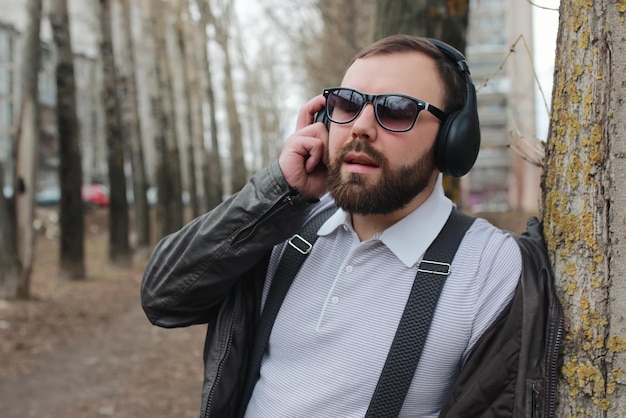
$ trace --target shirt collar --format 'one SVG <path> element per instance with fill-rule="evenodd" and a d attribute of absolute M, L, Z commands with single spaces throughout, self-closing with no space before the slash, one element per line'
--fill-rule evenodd
<path fill-rule="evenodd" d="M 399 221 L 380 233 L 375 235 L 372 239 L 380 239 L 396 256 L 406 267 L 411 267 L 421 259 L 424 253 L 442 229 L 453 207 L 453 203 L 444 194 L 442 183 L 442 175 L 440 174 L 437 179 L 433 192 L 420 206 Z M 328 235 L 341 226 L 347 226 L 351 228 L 349 214 L 341 209 L 338 209 L 321 227 L 318 231 L 319 236 Z"/>

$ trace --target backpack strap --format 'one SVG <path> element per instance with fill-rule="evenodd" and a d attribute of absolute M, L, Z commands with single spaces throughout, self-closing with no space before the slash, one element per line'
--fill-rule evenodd
<path fill-rule="evenodd" d="M 426 251 L 418 267 L 418 271 L 397 330 L 367 412 L 365 417 L 398 417 L 412 381 L 422 352 L 438 300 L 446 279 L 451 272 L 450 267 L 459 246 L 467 230 L 476 219 L 453 209 L 444 227 Z"/>
<path fill-rule="evenodd" d="M 274 322 L 286 295 L 300 267 L 311 250 L 318 237 L 317 232 L 326 220 L 338 209 L 333 205 L 321 211 L 307 222 L 300 231 L 292 236 L 287 242 L 276 272 L 273 278 L 257 329 L 248 367 L 248 372 L 242 405 L 242 412 L 246 408 L 259 375 L 261 363 Z"/>

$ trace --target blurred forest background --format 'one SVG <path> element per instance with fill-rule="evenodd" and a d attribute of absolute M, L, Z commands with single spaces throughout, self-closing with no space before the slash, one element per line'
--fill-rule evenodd
<path fill-rule="evenodd" d="M 533 62 L 532 9 L 538 7 L 531 1 L 451 0 L 0 0 L 0 186 L 0 384 L 0 403 L 7 416 L 95 416 L 196 416 L 200 385 L 202 329 L 163 332 L 150 327 L 140 311 L 137 292 L 145 259 L 158 239 L 210 209 L 243 186 L 250 175 L 277 157 L 283 141 L 293 129 L 299 105 L 325 88 L 339 84 L 347 64 L 358 50 L 376 39 L 398 32 L 439 38 L 466 53 L 478 92 L 484 144 L 476 167 L 463 179 L 446 179 L 446 191 L 465 210 L 483 214 L 501 227 L 521 232 L 528 215 L 537 213 L 543 145 L 536 138 L 538 113 L 549 113 Z M 555 15 L 558 2 L 548 7 Z"/>
<path fill-rule="evenodd" d="M 360 48 L 385 35 L 402 32 L 439 38 L 467 54 L 478 91 L 484 145 L 475 168 L 461 180 L 446 179 L 446 192 L 467 211 L 492 213 L 495 220 L 509 214 L 537 213 L 542 143 L 535 139 L 538 112 L 548 113 L 533 63 L 532 9 L 539 7 L 528 0 L 509 3 L 479 0 L 416 1 L 404 0 L 302 0 L 298 1 L 190 0 L 0 0 L 5 12 L 0 20 L 0 86 L 0 173 L 4 193 L 0 194 L 0 260 L 6 268 L 0 274 L 0 297 L 28 299 L 36 236 L 42 234 L 59 241 L 59 277 L 85 279 L 85 212 L 104 207 L 108 215 L 108 260 L 115 265 L 130 265 L 134 257 L 145 258 L 154 242 L 210 208 L 245 184 L 250 175 L 277 157 L 285 137 L 291 132 L 299 105 L 326 87 L 339 84 L 347 63 Z"/>

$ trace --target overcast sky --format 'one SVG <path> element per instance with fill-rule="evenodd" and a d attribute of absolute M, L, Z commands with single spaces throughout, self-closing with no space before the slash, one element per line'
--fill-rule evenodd
<path fill-rule="evenodd" d="M 533 4 L 538 5 L 533 10 L 534 29 L 533 34 L 534 58 L 537 74 L 549 106 L 551 101 L 553 76 L 554 56 L 556 44 L 556 38 L 558 26 L 558 10 L 559 0 L 533 0 Z M 537 90 L 536 110 L 537 122 L 537 128 L 536 137 L 546 140 L 547 136 L 548 122 L 549 116 L 546 111 L 543 99 Z"/>

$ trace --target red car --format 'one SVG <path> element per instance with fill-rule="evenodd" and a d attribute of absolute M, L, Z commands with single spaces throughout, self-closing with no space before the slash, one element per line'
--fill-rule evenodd
<path fill-rule="evenodd" d="M 82 198 L 86 205 L 91 206 L 105 207 L 109 205 L 110 200 L 109 197 L 109 191 L 107 187 L 103 185 L 99 184 L 90 184 L 86 185 L 83 185 L 81 189 Z"/>

